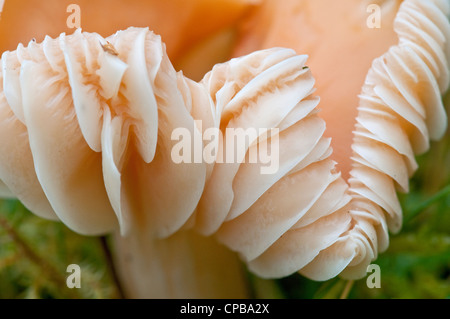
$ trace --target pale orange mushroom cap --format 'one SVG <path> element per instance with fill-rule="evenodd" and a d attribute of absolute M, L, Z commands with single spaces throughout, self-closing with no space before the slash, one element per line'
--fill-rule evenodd
<path fill-rule="evenodd" d="M 184 229 L 192 229 L 204 235 L 213 235 L 223 244 L 240 255 L 252 271 L 263 277 L 283 277 L 298 271 L 312 279 L 325 280 L 340 274 L 347 278 L 359 278 L 365 274 L 367 265 L 388 247 L 388 231 L 399 231 L 402 215 L 396 191 L 408 191 L 408 180 L 418 166 L 413 155 L 427 150 L 430 138 L 439 139 L 448 123 L 440 97 L 449 86 L 450 34 L 450 4 L 444 0 L 379 1 L 383 17 L 381 29 L 373 30 L 366 26 L 367 1 L 287 1 L 282 4 L 271 0 L 264 2 L 242 30 L 242 37 L 234 52 L 249 54 L 215 66 L 198 82 L 189 79 L 172 66 L 160 37 L 145 28 L 130 28 L 105 38 L 96 33 L 82 32 L 51 38 L 3 54 L 0 87 L 0 181 L 0 195 L 10 190 L 32 210 L 45 217 L 58 218 L 78 232 L 92 234 L 108 232 L 119 226 L 124 237 L 135 231 L 150 238 L 166 238 Z M 280 168 L 274 175 L 259 174 L 259 166 L 246 163 L 174 163 L 170 158 L 174 143 L 170 134 L 181 126 L 195 136 L 208 128 L 279 128 Z M 228 140 L 220 141 L 219 149 L 225 153 Z M 257 145 L 251 142 L 245 147 L 248 152 Z M 200 128 L 194 120 L 203 120 Z"/>

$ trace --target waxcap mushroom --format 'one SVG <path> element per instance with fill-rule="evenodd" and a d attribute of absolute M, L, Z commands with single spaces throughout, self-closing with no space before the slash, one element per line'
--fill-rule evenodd
<path fill-rule="evenodd" d="M 153 238 L 164 239 L 184 229 L 192 229 L 206 235 L 214 235 L 222 243 L 239 254 L 253 272 L 265 278 L 284 277 L 297 271 L 314 280 L 326 280 L 340 274 L 346 278 L 362 278 L 368 266 L 388 245 L 388 232 L 400 230 L 402 217 L 396 191 L 407 191 L 409 178 L 417 167 L 414 155 L 428 150 L 430 139 L 439 139 L 446 129 L 447 121 L 441 98 L 449 86 L 450 25 L 448 19 L 450 4 L 446 1 L 404 0 L 393 23 L 399 42 L 373 62 L 362 88 L 353 138 L 350 177 L 345 181 L 332 158 L 332 141 L 324 135 L 326 124 L 318 112 L 319 99 L 314 96 L 314 74 L 307 65 L 307 57 L 287 48 L 276 48 L 261 50 L 216 66 L 199 83 L 187 79 L 171 65 L 160 38 L 147 29 L 130 28 L 104 39 L 97 34 L 78 31 L 72 35 L 46 39 L 40 45 L 34 42 L 3 54 L 0 94 L 0 128 L 10 126 L 0 141 L 1 154 L 6 154 L 11 147 L 8 132 L 19 132 L 21 150 L 0 158 L 0 176 L 2 193 L 13 192 L 33 211 L 50 218 L 56 216 L 71 228 L 83 234 L 101 234 L 120 227 L 123 237 L 135 231 Z M 171 132 L 178 127 L 186 128 L 193 135 L 202 133 L 194 121 L 204 120 L 204 128 L 277 128 L 280 145 L 280 167 L 276 174 L 263 176 L 253 166 L 241 161 L 233 163 L 174 163 L 170 157 L 172 146 Z M 247 153 L 261 142 L 255 139 L 245 145 Z M 218 150 L 225 150 L 229 141 L 224 139 Z M 12 169 L 22 164 L 25 169 Z"/>

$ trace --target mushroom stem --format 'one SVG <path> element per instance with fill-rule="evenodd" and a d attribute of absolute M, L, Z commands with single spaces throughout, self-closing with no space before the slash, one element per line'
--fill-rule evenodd
<path fill-rule="evenodd" d="M 123 238 L 117 231 L 113 237 L 115 265 L 122 283 L 126 298 L 223 298 L 246 298 L 250 296 L 243 267 L 236 254 L 218 243 L 211 237 L 204 237 L 192 231 L 181 231 L 168 238 L 159 240 L 149 239 L 143 234 L 133 233 Z"/>
<path fill-rule="evenodd" d="M 109 238 L 108 236 L 100 236 L 99 239 L 104 255 L 110 276 L 111 277 L 116 288 L 117 298 L 122 299 L 126 298 L 125 297 L 123 291 L 122 284 L 119 278 L 114 262 L 113 256 L 110 245 Z"/>

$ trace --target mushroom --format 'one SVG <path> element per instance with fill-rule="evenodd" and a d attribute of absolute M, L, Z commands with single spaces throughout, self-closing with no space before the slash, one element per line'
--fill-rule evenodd
<path fill-rule="evenodd" d="M 206 163 L 178 164 L 171 160 L 171 151 L 175 142 L 171 138 L 172 131 L 178 127 L 186 128 L 192 135 L 199 134 L 190 112 L 189 90 L 181 74 L 172 67 L 159 36 L 143 28 L 130 28 L 105 39 L 97 34 L 78 31 L 68 36 L 62 34 L 56 39 L 47 38 L 41 43 L 32 42 L 26 47 L 20 45 L 16 51 L 3 53 L 0 87 L 1 157 L 0 180 L 33 212 L 43 217 L 58 219 L 78 233 L 92 235 L 110 233 L 119 227 L 123 236 L 139 235 L 138 247 L 162 246 L 155 240 L 169 237 L 179 230 L 192 215 L 203 191 L 206 173 Z M 240 268 L 232 253 L 205 238 L 191 253 L 184 254 L 203 261 L 206 257 L 198 247 L 214 247 L 217 259 L 209 262 L 215 265 L 226 256 L 229 263 L 227 272 L 234 278 L 242 279 Z M 232 280 L 228 286 L 240 296 L 245 289 L 244 280 Z M 163 246 L 178 238 L 186 243 L 199 242 L 198 235 L 173 236 Z M 205 286 L 200 294 L 204 294 L 214 286 Z M 161 293 L 168 287 L 161 287 L 157 292 Z M 177 245 L 174 253 L 183 246 Z"/>
<path fill-rule="evenodd" d="M 448 1 L 423 1 L 413 0 L 376 2 L 382 18 L 380 28 L 371 28 L 367 23 L 368 7 L 374 1 L 287 1 L 280 5 L 276 1 L 268 0 L 255 11 L 249 22 L 241 28 L 242 38 L 235 48 L 236 56 L 275 46 L 287 46 L 310 55 L 309 65 L 317 79 L 317 94 L 321 97 L 320 116 L 327 124 L 326 136 L 331 136 L 334 151 L 331 158 L 337 162 L 337 168 L 348 185 L 346 193 L 353 198 L 347 208 L 352 216 L 351 229 L 341 235 L 337 242 L 322 250 L 309 265 L 299 271 L 307 277 L 318 280 L 324 280 L 338 274 L 346 278 L 359 278 L 365 275 L 368 263 L 388 247 L 388 231 L 398 232 L 402 222 L 401 209 L 395 191 L 408 192 L 408 179 L 418 167 L 414 155 L 424 153 L 429 147 L 429 140 L 442 138 L 447 126 L 447 119 L 441 98 L 449 87 L 450 29 L 448 19 L 450 8 Z M 284 32 L 288 29 L 297 32 Z M 316 16 L 321 19 L 310 19 Z"/>
<path fill-rule="evenodd" d="M 340 3 L 321 25 L 317 22 L 308 25 L 306 17 L 323 8 L 324 2 L 316 1 L 302 7 L 289 0 L 281 6 L 269 0 L 256 11 L 235 52 L 244 55 L 215 66 L 198 82 L 186 77 L 172 66 L 160 38 L 146 28 L 128 28 L 107 38 L 78 30 L 74 34 L 18 46 L 17 50 L 3 53 L 0 80 L 0 195 L 14 194 L 32 211 L 43 217 L 60 220 L 77 232 L 90 235 L 116 232 L 117 260 L 128 295 L 135 297 L 213 297 L 212 285 L 224 284 L 224 291 L 234 296 L 246 295 L 243 283 L 232 284 L 227 278 L 243 278 L 232 252 L 236 252 L 254 274 L 266 278 L 279 278 L 298 272 L 315 280 L 325 280 L 339 275 L 351 279 L 364 277 L 368 264 L 388 247 L 388 232 L 398 232 L 401 226 L 401 209 L 395 191 L 408 191 L 408 180 L 417 168 L 414 155 L 427 151 L 430 139 L 440 139 L 448 123 L 440 97 L 449 87 L 450 31 L 448 2 L 408 0 L 380 3 L 384 18 L 383 27 L 374 39 L 365 37 L 371 30 L 360 26 L 361 11 L 349 10 L 368 3 L 350 0 Z M 178 128 L 183 128 L 193 137 L 203 136 L 209 129 L 217 130 L 225 137 L 217 141 L 212 161 L 175 163 L 170 155 L 176 144 L 171 135 Z M 273 142 L 279 147 L 278 168 L 273 174 L 261 174 L 262 163 L 249 163 L 252 152 Z M 232 149 L 226 130 L 255 128 L 259 133 L 243 143 L 243 155 L 232 162 L 220 162 Z M 358 49 L 357 67 L 350 69 L 329 56 L 331 51 L 346 56 Z M 305 36 L 283 33 L 275 28 L 298 23 Z M 336 34 L 351 29 L 356 34 L 343 45 L 336 42 Z M 350 72 L 352 80 L 330 85 L 336 71 L 343 76 Z M 252 34 L 252 29 L 270 20 L 268 33 Z M 284 23 L 277 22 L 277 9 L 293 13 Z M 207 270 L 201 263 L 208 259 L 207 251 L 214 250 L 216 256 Z M 335 25 L 336 12 L 351 12 Z M 335 49 L 317 47 L 317 37 Z M 344 122 L 331 121 L 338 111 Z M 275 133 L 263 136 L 264 129 L 276 129 Z M 203 155 L 207 147 L 204 138 L 200 149 Z M 311 56 L 298 55 L 294 49 L 300 52 L 309 51 Z M 220 271 L 228 267 L 227 275 L 221 278 Z M 333 30 L 323 31 L 332 22 Z M 190 270 L 191 278 L 181 275 Z"/>

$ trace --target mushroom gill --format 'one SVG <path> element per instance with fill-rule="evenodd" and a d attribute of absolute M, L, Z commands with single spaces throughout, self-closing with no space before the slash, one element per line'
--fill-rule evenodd
<path fill-rule="evenodd" d="M 320 114 L 327 124 L 325 136 L 330 135 L 333 139 L 331 145 L 334 150 L 331 158 L 337 161 L 337 169 L 341 171 L 350 188 L 345 192 L 353 198 L 347 208 L 352 217 L 350 230 L 342 234 L 337 242 L 322 250 L 315 260 L 299 272 L 313 279 L 322 280 L 339 273 L 348 278 L 358 278 L 365 275 L 367 264 L 388 247 L 388 229 L 393 232 L 399 231 L 402 221 L 402 213 L 395 191 L 408 192 L 408 180 L 417 168 L 414 156 L 428 150 L 430 139 L 439 139 L 444 133 L 447 126 L 447 119 L 441 97 L 449 87 L 450 29 L 448 18 L 450 11 L 448 1 L 377 1 L 381 10 L 382 24 L 381 29 L 371 29 L 366 26 L 366 11 L 369 1 L 342 1 L 338 3 L 324 0 L 314 1 L 286 1 L 281 5 L 269 0 L 256 11 L 248 23 L 242 27 L 242 39 L 235 49 L 237 55 L 272 46 L 288 46 L 311 55 L 308 63 L 317 79 L 317 94 L 321 97 Z M 322 19 L 311 19 L 316 16 L 326 17 Z M 284 32 L 293 29 L 297 32 Z"/>
<path fill-rule="evenodd" d="M 315 91 L 314 69 L 305 55 L 299 55 L 292 49 L 278 47 L 259 50 L 216 66 L 197 83 L 174 70 L 159 36 L 145 28 L 128 28 L 105 39 L 96 33 L 77 32 L 19 46 L 15 51 L 3 53 L 0 83 L 0 194 L 14 193 L 31 211 L 43 217 L 59 219 L 72 229 L 83 234 L 102 234 L 120 228 L 123 241 L 118 253 L 147 256 L 140 261 L 119 261 L 124 268 L 144 269 L 146 262 L 154 264 L 153 281 L 163 267 L 148 256 L 155 252 L 164 255 L 164 246 L 182 250 L 183 238 L 198 242 L 197 233 L 215 238 L 240 256 L 252 271 L 261 277 L 278 278 L 297 272 L 316 280 L 324 280 L 340 275 L 350 279 L 365 276 L 367 267 L 388 245 L 388 231 L 397 232 L 401 225 L 401 210 L 395 191 L 408 191 L 408 179 L 418 167 L 413 156 L 427 150 L 429 141 L 442 135 L 448 123 L 440 97 L 449 86 L 450 37 L 449 4 L 445 1 L 405 0 L 383 8 L 392 15 L 392 29 L 399 40 L 385 52 L 370 51 L 370 67 L 360 92 L 358 108 L 343 111 L 355 125 L 348 147 L 352 150 L 348 170 L 343 177 L 335 162 L 345 151 L 332 151 L 333 140 L 326 137 L 327 117 L 318 112 L 319 99 Z M 171 153 L 176 144 L 171 135 L 179 127 L 197 138 L 213 127 L 223 133 L 212 161 L 174 163 Z M 262 163 L 249 163 L 250 152 L 277 140 L 279 167 L 274 174 L 260 174 Z M 227 138 L 226 129 L 257 129 L 260 133 L 245 142 L 243 156 L 230 163 L 218 160 L 229 152 L 232 141 Z M 132 277 L 127 285 L 143 290 L 142 277 Z M 278 129 L 274 134 L 262 137 L 263 129 Z M 174 256 L 165 256 L 160 263 L 170 263 Z M 178 270 L 175 264 L 172 273 L 175 278 Z M 203 139 L 202 154 L 208 146 Z M 190 146 L 195 149 L 195 137 Z"/>
<path fill-rule="evenodd" d="M 352 132 L 357 114 L 358 96 L 373 60 L 386 52 L 388 48 L 398 41 L 393 25 L 401 0 L 377 1 L 345 0 L 341 1 L 323 0 L 287 0 L 281 5 L 277 0 L 267 0 L 253 12 L 246 23 L 240 27 L 241 36 L 234 49 L 234 55 L 238 56 L 262 49 L 274 47 L 288 47 L 309 56 L 308 64 L 317 80 L 317 95 L 321 97 L 320 115 L 327 123 L 326 135 L 333 138 L 333 158 L 337 163 L 337 168 L 342 172 L 344 179 L 348 178 L 351 165 L 350 153 L 353 136 Z M 369 25 L 371 11 L 367 12 L 368 6 L 374 3 L 379 4 L 380 28 Z"/>

